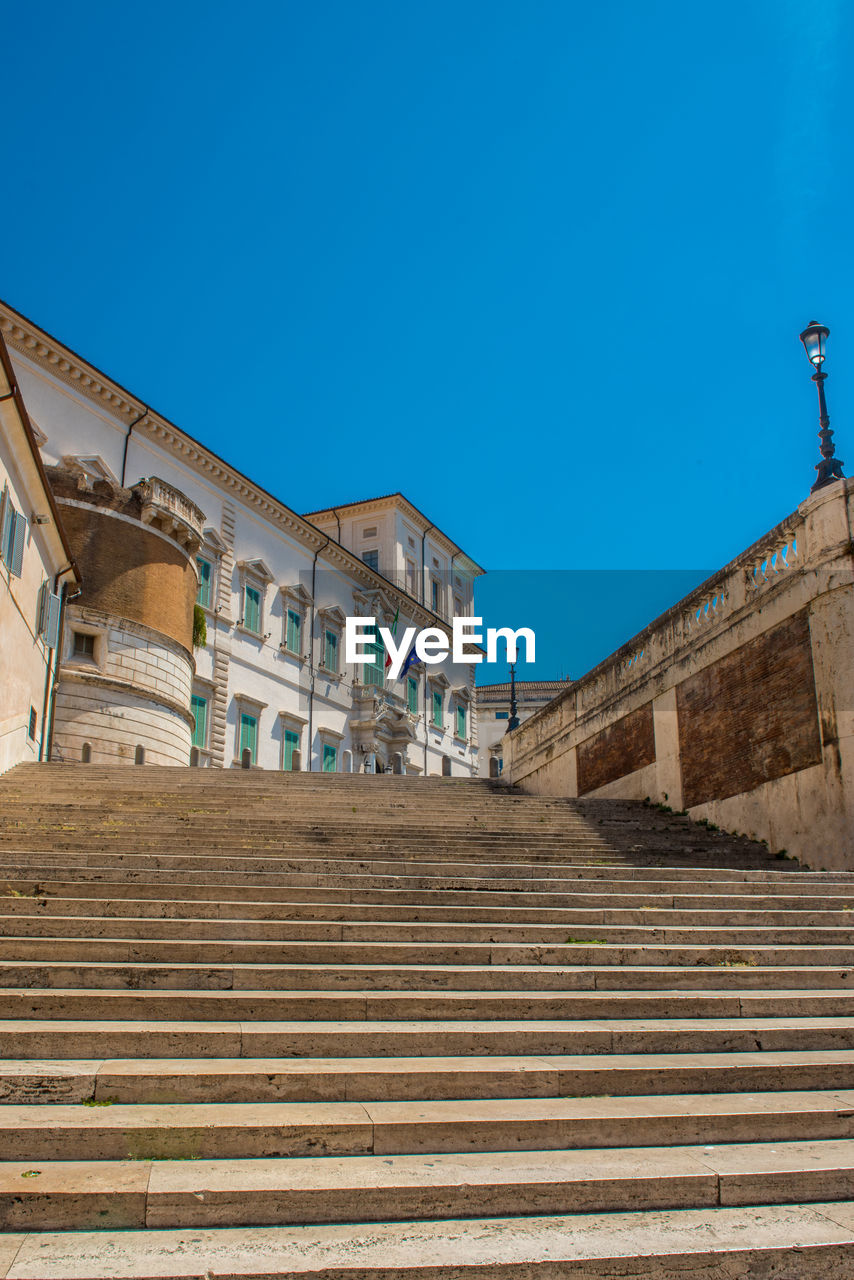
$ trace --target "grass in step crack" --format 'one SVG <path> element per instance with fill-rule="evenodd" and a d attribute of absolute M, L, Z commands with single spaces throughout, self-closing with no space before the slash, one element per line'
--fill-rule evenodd
<path fill-rule="evenodd" d="M 570 937 L 566 941 L 567 944 L 580 945 L 609 945 L 608 940 L 596 939 L 585 939 Z"/>
<path fill-rule="evenodd" d="M 114 1105 L 117 1100 L 112 1098 L 104 1099 L 95 1099 L 95 1097 L 81 1100 L 81 1105 L 89 1107 L 102 1107 Z"/>

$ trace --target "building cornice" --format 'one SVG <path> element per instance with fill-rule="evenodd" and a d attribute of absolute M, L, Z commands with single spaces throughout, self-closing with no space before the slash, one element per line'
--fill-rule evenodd
<path fill-rule="evenodd" d="M 390 494 L 305 513 L 305 519 L 314 518 L 324 525 L 337 520 L 340 513 L 346 511 L 350 518 L 382 512 L 393 508 L 401 513 L 423 534 L 429 533 L 432 539 L 444 548 L 449 555 L 462 558 L 472 576 L 480 576 L 486 571 L 434 524 L 400 492 Z"/>
<path fill-rule="evenodd" d="M 182 430 L 5 303 L 0 300 L 0 330 L 9 345 L 30 361 L 97 405 L 101 411 L 117 420 L 125 428 L 139 418 L 134 430 L 156 442 L 166 451 L 226 492 L 232 494 L 275 527 L 289 535 L 358 582 L 370 588 L 389 587 L 403 600 L 410 601 L 410 596 L 381 575 L 369 569 L 361 559 L 274 497 Z M 424 519 L 400 494 L 407 512 Z M 430 611 L 421 606 L 423 616 L 432 618 Z"/>

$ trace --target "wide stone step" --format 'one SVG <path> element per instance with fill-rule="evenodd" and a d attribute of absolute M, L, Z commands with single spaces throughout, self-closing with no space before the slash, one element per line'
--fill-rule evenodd
<path fill-rule="evenodd" d="M 467 875 L 440 875 L 420 876 L 407 873 L 404 864 L 384 862 L 388 874 L 330 874 L 282 869 L 284 865 L 306 866 L 305 860 L 272 860 L 278 864 L 264 873 L 207 869 L 200 858 L 192 869 L 157 867 L 152 858 L 139 865 L 103 865 L 98 854 L 55 854 L 49 861 L 23 851 L 0 858 L 0 885 L 15 885 L 20 880 L 32 885 L 71 874 L 78 883 L 115 881 L 119 875 L 124 883 L 196 884 L 207 887 L 237 885 L 244 887 L 299 887 L 362 890 L 392 890 L 398 892 L 440 891 L 575 895 L 581 893 L 678 894 L 723 896 L 779 894 L 837 899 L 854 910 L 854 881 L 831 879 L 815 880 L 806 875 L 793 876 L 780 873 L 778 877 L 750 880 L 740 875 L 711 879 L 702 868 L 619 867 L 619 875 L 597 866 L 565 867 L 566 875 L 541 875 L 542 869 L 525 863 L 519 876 L 490 878 L 478 873 L 481 864 L 473 864 Z"/>
<path fill-rule="evenodd" d="M 0 1019 L 125 1019 L 238 1021 L 405 1022 L 432 1020 L 519 1021 L 528 1016 L 540 1020 L 656 1019 L 671 1018 L 854 1018 L 854 992 L 817 989 L 802 991 L 611 991 L 406 991 L 180 990 L 50 989 L 32 988 L 0 989 Z"/>
<path fill-rule="evenodd" d="M 609 965 L 602 966 L 490 965 L 449 966 L 420 964 L 401 965 L 329 964 L 210 965 L 151 961 L 123 964 L 81 959 L 64 961 L 55 959 L 50 963 L 0 960 L 0 987 L 133 990 L 332 991 L 540 991 L 565 992 L 588 991 L 737 991 L 854 990 L 854 969 L 826 966 L 752 966 L 730 960 L 694 967 Z M 48 955 L 52 948 L 39 944 Z"/>
<path fill-rule="evenodd" d="M 80 1103 L 90 1100 L 130 1103 L 233 1103 L 440 1100 L 478 1098 L 573 1097 L 670 1094 L 680 1093 L 765 1092 L 854 1089 L 854 1051 L 829 1050 L 780 1053 L 555 1055 L 543 1057 L 259 1059 L 243 1058 L 220 1059 L 0 1060 L 0 1103 Z"/>
<path fill-rule="evenodd" d="M 302 1276 L 326 1280 L 479 1280 L 650 1280 L 724 1280 L 721 1263 L 727 1267 L 726 1280 L 754 1280 L 774 1276 L 788 1280 L 849 1280 L 854 1266 L 854 1201 L 752 1207 L 731 1207 L 518 1217 L 488 1218 L 287 1227 L 221 1228 L 28 1232 L 0 1235 L 0 1262 L 10 1280 L 104 1280 L 104 1259 L 108 1256 L 113 1275 L 146 1277 L 150 1280 L 198 1280 L 203 1276 L 228 1276 L 232 1280 L 291 1280 Z M 129 1216 L 139 1211 L 131 1197 L 146 1195 L 139 1175 L 122 1202 L 101 1200 L 94 1217 L 108 1228 L 110 1211 Z"/>
<path fill-rule="evenodd" d="M 374 965 L 509 966 L 622 968 L 676 966 L 722 969 L 738 968 L 749 982 L 747 970 L 771 967 L 840 966 L 847 975 L 841 986 L 849 981 L 848 969 L 854 967 L 854 947 L 818 946 L 793 947 L 713 945 L 683 946 L 660 944 L 613 946 L 601 944 L 523 944 L 392 942 L 307 940 L 298 942 L 225 940 L 198 940 L 114 938 L 109 935 L 117 930 L 105 928 L 105 937 L 39 937 L 36 930 L 29 936 L 0 936 L 0 961 L 49 960 L 55 961 L 202 964 L 212 965 L 279 964 Z"/>
<path fill-rule="evenodd" d="M 35 899 L 0 894 L 0 917 L 32 916 L 36 900 L 39 919 L 48 916 L 145 919 L 288 920 L 319 920 L 517 924 L 528 923 L 600 925 L 622 926 L 627 925 L 697 927 L 833 927 L 850 929 L 854 937 L 854 912 L 832 908 L 818 909 L 701 909 L 662 907 L 648 903 L 632 909 L 604 905 L 596 908 L 544 906 L 421 904 L 399 902 L 394 904 L 325 901 L 303 902 L 172 900 L 128 897 L 111 900 L 94 897 L 49 896 L 42 894 Z"/>
<path fill-rule="evenodd" d="M 10 1162 L 0 1165 L 0 1223 L 5 1231 L 27 1229 L 35 1221 L 48 1228 L 90 1227 L 100 1216 L 106 1228 L 151 1228 L 262 1225 L 279 1222 L 322 1223 L 478 1218 L 486 1214 L 519 1216 L 561 1212 L 569 1203 L 577 1213 L 615 1213 L 629 1204 L 638 1209 L 690 1209 L 845 1200 L 854 1179 L 854 1143 L 844 1140 L 806 1142 L 666 1146 L 577 1151 L 543 1151 L 376 1156 L 229 1160 L 112 1161 L 102 1164 L 40 1162 Z"/>
<path fill-rule="evenodd" d="M 608 1098 L 548 1098 L 338 1102 L 132 1104 L 105 1102 L 88 1105 L 0 1105 L 0 1153 L 4 1160 L 242 1159 L 268 1157 L 392 1154 L 447 1152 L 581 1149 L 722 1143 L 754 1143 L 854 1138 L 854 1090 L 833 1092 L 711 1093 Z M 854 1161 L 854 1142 L 847 1155 Z"/>
<path fill-rule="evenodd" d="M 616 925 L 606 921 L 600 925 L 553 925 L 541 923 L 468 923 L 459 921 L 317 920 L 259 920 L 183 917 L 178 919 L 125 917 L 119 924 L 102 916 L 27 915 L 0 916 L 0 936 L 72 937 L 85 938 L 114 934 L 118 929 L 125 938 L 246 939 L 285 941 L 308 940 L 349 941 L 498 942 L 528 944 L 542 943 L 554 945 L 586 943 L 598 945 L 627 943 L 716 944 L 737 947 L 758 944 L 854 947 L 854 926 L 806 927 L 714 925 Z"/>
<path fill-rule="evenodd" d="M 503 1021 L 342 1022 L 134 1021 L 127 1019 L 9 1019 L 0 1021 L 0 1043 L 9 1058 L 191 1057 L 196 1058 L 270 1057 L 307 1058 L 345 1057 L 503 1056 L 507 1055 L 739 1053 L 757 1051 L 799 1051 L 854 1050 L 854 1017 L 603 1019 L 586 1021 Z"/>
<path fill-rule="evenodd" d="M 517 892 L 456 889 L 367 889 L 333 886 L 276 885 L 267 878 L 251 878 L 241 885 L 239 896 L 230 884 L 162 880 L 158 881 L 94 879 L 90 874 L 73 879 L 35 879 L 30 876 L 0 876 L 0 910 L 27 911 L 28 900 L 37 899 L 39 912 L 44 909 L 41 903 L 88 901 L 98 904 L 92 913 L 103 912 L 125 900 L 159 903 L 165 913 L 186 903 L 206 903 L 229 914 L 230 904 L 237 902 L 252 913 L 255 909 L 276 911 L 281 904 L 326 903 L 399 906 L 508 907 L 543 910 L 553 907 L 576 910 L 633 910 L 637 909 L 727 912 L 794 911 L 847 913 L 854 910 L 854 893 L 830 895 L 817 890 L 809 894 L 759 891 L 698 894 L 687 891 L 676 893 L 638 886 L 635 892 L 609 892 L 602 887 L 586 886 L 583 891 L 548 892 L 531 889 Z"/>

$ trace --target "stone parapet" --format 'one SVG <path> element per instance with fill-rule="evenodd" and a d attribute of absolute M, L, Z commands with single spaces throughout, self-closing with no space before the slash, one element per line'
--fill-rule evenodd
<path fill-rule="evenodd" d="M 797 511 L 544 707 L 503 740 L 505 777 L 527 791 L 543 794 L 651 799 L 768 841 L 770 846 L 830 867 L 854 867 L 854 627 L 854 481 L 842 480 L 813 494 Z"/>

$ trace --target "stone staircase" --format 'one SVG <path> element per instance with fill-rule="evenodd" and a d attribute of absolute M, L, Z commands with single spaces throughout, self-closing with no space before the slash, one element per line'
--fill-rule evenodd
<path fill-rule="evenodd" d="M 51 765 L 19 767 L 0 780 L 0 1272 L 12 1280 L 119 1277 L 314 1277 L 318 1280 L 601 1280 L 619 1277 L 790 1280 L 854 1276 L 854 874 L 809 872 L 758 847 L 645 805 L 524 798 L 488 781 Z"/>

